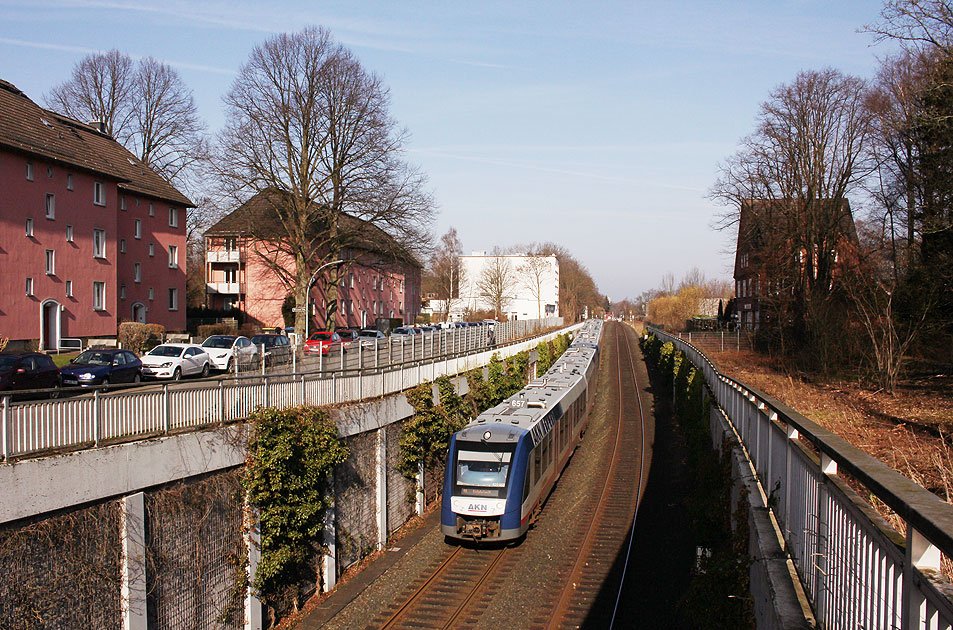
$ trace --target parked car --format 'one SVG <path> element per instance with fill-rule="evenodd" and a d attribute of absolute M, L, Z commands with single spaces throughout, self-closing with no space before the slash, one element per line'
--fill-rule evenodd
<path fill-rule="evenodd" d="M 340 336 L 342 344 L 343 344 L 346 350 L 351 348 L 354 342 L 358 341 L 358 335 L 359 331 L 357 329 L 347 328 L 342 328 L 335 331 Z"/>
<path fill-rule="evenodd" d="M 92 386 L 107 385 L 111 383 L 139 383 L 142 378 L 142 362 L 132 351 L 118 349 L 91 349 L 83 352 L 59 370 L 61 378 L 62 385 L 67 387 L 78 386 Z"/>
<path fill-rule="evenodd" d="M 60 376 L 59 371 L 49 356 L 41 353 L 30 352 L 14 354 L 0 354 L 0 392 L 6 392 L 12 390 L 26 390 L 58 388 L 60 384 Z M 54 390 L 50 392 L 50 397 L 55 397 L 58 392 Z M 23 394 L 16 398 L 25 398 Z"/>
<path fill-rule="evenodd" d="M 239 365 L 247 365 L 258 361 L 258 349 L 247 337 L 234 335 L 212 335 L 203 341 L 202 345 L 211 358 L 214 368 L 227 371 L 233 371 L 236 360 Z"/>
<path fill-rule="evenodd" d="M 319 331 L 310 335 L 304 346 L 304 353 L 311 355 L 320 354 L 327 355 L 331 352 L 335 352 L 340 351 L 342 344 L 341 338 L 337 332 Z"/>
<path fill-rule="evenodd" d="M 212 363 L 212 359 L 203 347 L 195 344 L 177 343 L 167 343 L 157 346 L 141 357 L 143 377 L 152 378 L 179 380 L 184 376 L 198 374 L 204 377 L 208 376 Z"/>
<path fill-rule="evenodd" d="M 390 343 L 410 343 L 413 337 L 420 334 L 420 331 L 412 327 L 399 327 L 394 329 L 390 338 Z"/>
<path fill-rule="evenodd" d="M 359 333 L 360 344 L 365 347 L 372 347 L 378 344 L 383 344 L 387 339 L 385 335 L 380 331 L 375 329 L 362 329 Z"/>
<path fill-rule="evenodd" d="M 258 349 L 261 355 L 261 347 L 264 346 L 264 352 L 260 358 L 267 364 L 276 364 L 290 362 L 292 358 L 292 348 L 288 337 L 283 335 L 273 334 L 261 334 L 252 336 L 251 341 Z"/>

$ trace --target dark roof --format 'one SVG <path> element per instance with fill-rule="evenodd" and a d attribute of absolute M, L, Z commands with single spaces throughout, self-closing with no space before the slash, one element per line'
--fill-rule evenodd
<path fill-rule="evenodd" d="M 743 199 L 740 208 L 739 227 L 737 239 L 734 277 L 738 278 L 742 272 L 739 258 L 742 253 L 757 254 L 766 244 L 762 242 L 763 232 L 771 227 L 764 224 L 767 220 L 766 215 L 772 209 L 782 212 L 789 204 L 801 202 L 793 199 Z M 858 243 L 858 238 L 856 228 L 850 207 L 849 199 L 841 199 L 838 217 L 840 236 L 852 243 Z M 831 201 L 822 199 L 817 202 Z"/>
<path fill-rule="evenodd" d="M 114 139 L 85 124 L 40 107 L 12 84 L 0 79 L 0 147 L 25 153 L 114 179 L 120 189 L 191 207 L 193 203 L 173 186 Z"/>
<path fill-rule="evenodd" d="M 276 206 L 286 194 L 273 190 L 266 190 L 258 193 L 213 225 L 205 232 L 205 236 L 221 236 L 249 237 L 265 241 L 272 235 L 280 235 L 284 230 L 277 213 Z M 397 258 L 414 265 L 418 267 L 422 266 L 416 258 L 378 226 L 347 214 L 342 214 L 341 229 L 345 235 L 346 247 Z M 317 231 L 322 226 L 315 226 Z"/>

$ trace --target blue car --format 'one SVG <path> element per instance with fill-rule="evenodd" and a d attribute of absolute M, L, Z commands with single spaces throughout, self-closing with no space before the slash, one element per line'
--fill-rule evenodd
<path fill-rule="evenodd" d="M 92 386 L 107 385 L 113 383 L 137 383 L 141 381 L 142 375 L 142 364 L 139 358 L 133 353 L 127 350 L 115 349 L 103 349 L 99 350 L 87 350 L 71 361 L 69 365 L 62 367 L 60 371 L 63 387 L 82 386 Z"/>

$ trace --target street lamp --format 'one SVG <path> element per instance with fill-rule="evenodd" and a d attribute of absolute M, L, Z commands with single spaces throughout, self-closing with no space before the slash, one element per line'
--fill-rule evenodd
<path fill-rule="evenodd" d="M 346 261 L 338 259 L 324 264 L 314 271 L 308 283 L 306 291 L 306 303 L 305 307 L 306 311 L 305 332 L 303 341 L 307 342 L 309 333 L 310 311 L 310 291 L 315 281 L 318 274 L 326 268 L 344 263 Z"/>

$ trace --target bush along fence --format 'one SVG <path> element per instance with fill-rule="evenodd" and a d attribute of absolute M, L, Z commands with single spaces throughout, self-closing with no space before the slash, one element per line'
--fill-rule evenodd
<path fill-rule="evenodd" d="M 718 444 L 713 442 L 709 429 L 711 402 L 703 376 L 672 343 L 663 343 L 653 335 L 640 337 L 640 345 L 649 366 L 656 395 L 656 417 L 659 422 L 671 421 L 685 442 L 687 455 L 686 462 L 690 489 L 683 505 L 696 551 L 696 565 L 687 590 L 678 604 L 679 626 L 690 627 L 696 619 L 706 618 L 706 627 L 725 630 L 753 626 L 752 600 L 749 595 L 748 510 L 747 493 L 744 488 L 733 489 L 730 452 L 734 445 L 727 439 Z"/>
<path fill-rule="evenodd" d="M 743 454 L 735 457 L 749 487 L 751 545 L 748 549 L 752 559 L 749 575 L 758 627 L 807 627 L 808 623 L 825 628 L 897 628 L 901 630 L 953 627 L 953 601 L 950 582 L 941 571 L 941 559 L 953 557 L 953 506 L 777 400 L 718 371 L 708 357 L 692 345 L 663 331 L 651 330 L 662 344 L 672 342 L 703 375 L 717 412 L 711 414 L 712 435 L 731 434 L 744 445 Z M 874 507 L 895 514 L 899 532 Z"/>
<path fill-rule="evenodd" d="M 450 436 L 479 414 L 520 390 L 531 375 L 529 350 L 503 359 L 495 353 L 486 367 L 465 373 L 467 392 L 460 395 L 461 381 L 445 375 L 404 392 L 412 414 L 405 420 L 342 439 L 327 409 L 301 406 L 284 409 L 261 408 L 252 415 L 252 428 L 247 446 L 248 458 L 242 479 L 250 509 L 256 511 L 260 557 L 250 583 L 267 607 L 271 625 L 297 607 L 318 588 L 331 589 L 340 571 L 382 548 L 392 532 L 438 499 Z M 570 345 L 568 333 L 535 347 L 541 358 L 537 373 L 549 365 Z"/>

